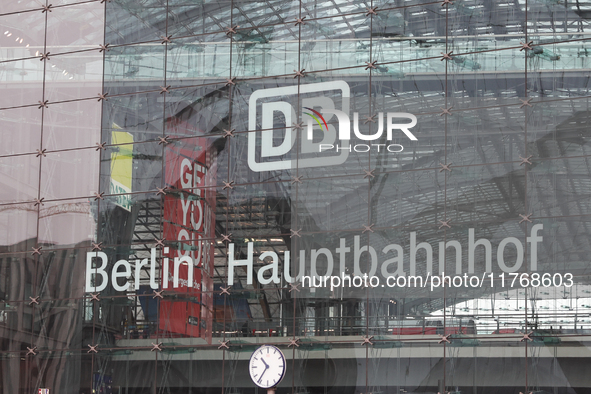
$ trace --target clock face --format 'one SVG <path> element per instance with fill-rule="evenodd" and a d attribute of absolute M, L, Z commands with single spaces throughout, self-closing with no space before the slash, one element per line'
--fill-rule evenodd
<path fill-rule="evenodd" d="M 252 354 L 249 364 L 249 371 L 251 378 L 256 385 L 262 388 L 270 388 L 275 386 L 280 383 L 285 374 L 286 366 L 285 358 L 282 352 L 277 347 L 268 345 L 263 345 Z"/>

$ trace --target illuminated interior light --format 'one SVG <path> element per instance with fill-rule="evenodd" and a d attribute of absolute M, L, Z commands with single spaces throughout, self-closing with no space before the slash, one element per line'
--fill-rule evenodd
<path fill-rule="evenodd" d="M 8 33 L 7 37 L 13 36 L 12 35 L 12 33 Z"/>
<path fill-rule="evenodd" d="M 6 31 L 5 30 L 4 35 L 6 35 L 10 32 L 8 31 Z"/>

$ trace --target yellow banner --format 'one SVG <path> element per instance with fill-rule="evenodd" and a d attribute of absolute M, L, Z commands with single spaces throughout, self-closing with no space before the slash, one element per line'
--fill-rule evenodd
<path fill-rule="evenodd" d="M 113 147 L 113 153 L 111 153 L 111 177 L 110 194 L 121 194 L 116 197 L 116 204 L 129 211 L 131 210 L 131 197 L 128 193 L 132 192 L 133 151 L 133 135 L 127 132 L 121 131 L 112 131 L 112 138 L 111 143 L 118 146 Z M 121 129 L 116 124 L 112 124 L 114 129 Z"/>

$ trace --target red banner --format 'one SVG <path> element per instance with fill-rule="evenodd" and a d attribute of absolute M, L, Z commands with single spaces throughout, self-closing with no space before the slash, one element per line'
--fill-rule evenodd
<path fill-rule="evenodd" d="M 190 138 L 167 145 L 165 156 L 165 182 L 168 189 L 164 197 L 163 230 L 168 252 L 163 255 L 169 259 L 163 261 L 162 285 L 168 297 L 160 302 L 160 312 L 159 325 L 161 331 L 181 336 L 202 337 L 211 337 L 211 317 L 213 302 L 211 294 L 204 295 L 203 291 L 212 291 L 212 281 L 215 229 L 215 189 L 205 189 L 206 186 L 215 184 L 215 162 L 212 158 L 207 146 L 206 138 Z"/>

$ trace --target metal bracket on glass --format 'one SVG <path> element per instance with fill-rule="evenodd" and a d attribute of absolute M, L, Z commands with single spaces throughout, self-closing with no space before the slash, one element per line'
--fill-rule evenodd
<path fill-rule="evenodd" d="M 441 220 L 438 221 L 442 224 L 439 227 L 439 229 L 442 229 L 444 227 L 450 228 L 452 227 L 448 224 L 451 222 L 451 219 L 449 219 L 445 221 Z"/>
<path fill-rule="evenodd" d="M 51 8 L 52 6 L 52 4 L 50 4 L 46 6 L 43 6 L 43 10 L 42 13 L 48 12 L 52 12 Z"/>
<path fill-rule="evenodd" d="M 532 162 L 530 160 L 533 156 L 534 155 L 527 156 L 529 157 L 524 158 L 520 156 L 519 157 L 521 161 L 520 166 L 526 164 L 530 164 L 531 166 Z"/>
<path fill-rule="evenodd" d="M 44 202 L 44 198 L 39 198 L 41 199 L 36 199 L 35 202 L 34 206 L 42 206 L 44 205 L 43 200 Z"/>
<path fill-rule="evenodd" d="M 526 106 L 532 107 L 532 104 L 529 102 L 534 98 L 529 98 L 525 100 L 519 99 L 521 102 L 522 103 L 519 108 L 524 108 L 522 107 Z"/>
<path fill-rule="evenodd" d="M 299 237 L 301 238 L 300 231 L 303 229 L 299 228 L 301 229 L 297 230 L 290 229 L 290 238 L 293 238 L 294 236 Z"/>
<path fill-rule="evenodd" d="M 304 176 L 299 175 L 301 176 L 292 176 L 292 179 L 291 184 L 300 183 L 301 185 L 302 181 L 302 177 Z"/>
<path fill-rule="evenodd" d="M 364 174 L 365 172 L 364 179 L 370 177 L 370 178 L 374 178 L 376 176 L 372 173 L 376 170 L 375 169 L 369 170 L 365 170 L 364 168 Z"/>
<path fill-rule="evenodd" d="M 374 337 L 372 336 L 366 336 L 364 337 L 363 338 L 363 342 L 361 344 L 362 346 L 367 345 L 374 345 L 374 343 L 372 341 Z"/>
<path fill-rule="evenodd" d="M 451 343 L 450 339 L 451 335 L 452 334 L 447 334 L 449 335 L 439 335 L 440 337 L 440 341 L 439 339 L 438 344 L 445 343 Z"/>
<path fill-rule="evenodd" d="M 219 340 L 220 346 L 218 346 L 218 349 L 229 349 L 230 340 L 223 341 Z"/>
<path fill-rule="evenodd" d="M 440 116 L 447 115 L 452 115 L 452 113 L 450 112 L 453 107 L 453 106 L 448 107 L 450 108 L 444 108 L 440 107 L 440 109 L 443 111 L 440 114 Z"/>
<path fill-rule="evenodd" d="M 162 239 L 155 239 L 156 245 L 154 246 L 158 247 L 159 247 L 159 246 L 163 248 L 164 246 L 165 248 L 165 243 L 164 245 L 165 240 L 164 238 Z"/>
<path fill-rule="evenodd" d="M 533 41 L 530 41 L 526 43 L 522 42 L 520 42 L 521 46 L 522 46 L 520 50 L 520 51 L 527 50 L 531 50 L 534 48 L 532 47 Z"/>
<path fill-rule="evenodd" d="M 162 39 L 161 44 L 170 43 L 171 43 L 172 35 L 168 35 L 170 36 L 161 36 L 160 35 L 161 41 Z"/>
<path fill-rule="evenodd" d="M 104 143 L 96 143 L 94 144 L 98 146 L 94 149 L 97 151 L 101 150 L 105 150 L 106 148 L 106 146 L 107 142 L 102 142 Z"/>
<path fill-rule="evenodd" d="M 442 7 L 447 4 L 449 5 L 453 5 L 453 0 L 443 0 L 441 4 Z"/>
<path fill-rule="evenodd" d="M 364 62 L 366 63 L 365 70 L 372 69 L 376 69 L 377 60 L 375 60 L 371 62 Z"/>
<path fill-rule="evenodd" d="M 295 291 L 300 292 L 299 286 L 301 285 L 297 283 L 289 283 L 290 287 L 291 287 L 289 291 L 290 293 L 295 290 Z"/>
<path fill-rule="evenodd" d="M 102 93 L 104 94 L 99 93 L 98 96 L 99 97 L 98 100 L 99 102 L 105 100 L 103 101 L 107 101 L 107 99 L 108 93 Z"/>
<path fill-rule="evenodd" d="M 100 302 L 100 297 L 99 299 L 100 293 L 92 293 L 90 294 L 91 296 L 91 301 L 93 302 L 97 301 L 95 302 Z"/>
<path fill-rule="evenodd" d="M 363 228 L 362 234 L 363 233 L 364 233 L 368 231 L 373 233 L 375 231 L 371 228 L 375 225 L 373 224 L 369 224 L 371 225 L 363 225 L 364 230 Z"/>
<path fill-rule="evenodd" d="M 164 86 L 160 86 L 161 91 L 160 94 L 167 93 L 169 93 L 169 89 L 171 88 L 171 85 L 169 85 L 165 87 Z"/>
<path fill-rule="evenodd" d="M 520 224 L 526 221 L 531 223 L 532 222 L 530 218 L 533 214 L 531 213 L 527 215 L 521 214 L 518 215 L 522 218 L 521 219 L 519 222 Z"/>
<path fill-rule="evenodd" d="M 453 163 L 443 164 L 444 163 L 439 163 L 442 168 L 438 171 L 441 172 L 445 170 L 450 172 L 453 170 L 450 168 Z"/>
<path fill-rule="evenodd" d="M 233 233 L 228 233 L 230 234 L 224 234 L 220 235 L 222 236 L 221 242 L 226 242 L 224 241 L 231 242 L 230 236 L 231 238 L 232 234 Z"/>
<path fill-rule="evenodd" d="M 99 50 L 100 53 L 109 51 L 110 50 L 109 47 L 110 44 L 106 43 L 107 44 L 99 44 L 100 49 Z"/>
<path fill-rule="evenodd" d="M 96 243 L 91 242 L 92 246 L 92 251 L 98 251 L 96 250 L 101 251 L 102 249 L 102 242 Z"/>
<path fill-rule="evenodd" d="M 34 256 L 35 255 L 41 255 L 42 253 L 42 251 L 41 251 L 43 247 L 41 246 L 37 247 L 39 248 L 34 248 L 33 246 L 32 250 L 33 249 L 32 255 Z"/>
<path fill-rule="evenodd" d="M 33 356 L 37 355 L 37 347 L 35 346 L 32 348 L 27 347 L 28 352 L 27 352 L 26 356 L 33 355 Z"/>
<path fill-rule="evenodd" d="M 440 52 L 442 56 L 440 60 L 440 61 L 447 60 L 452 60 L 453 57 L 452 56 L 453 51 L 451 51 L 447 53 Z"/>
<path fill-rule="evenodd" d="M 295 74 L 293 78 L 304 77 L 305 77 L 305 69 L 301 69 L 300 71 L 294 70 L 293 70 Z"/>
<path fill-rule="evenodd" d="M 224 190 L 229 189 L 233 189 L 234 187 L 234 181 L 231 181 L 227 182 L 223 181 L 224 186 L 223 187 L 222 189 Z"/>
<path fill-rule="evenodd" d="M 233 137 L 234 137 L 234 134 L 235 128 L 231 128 L 233 129 L 225 129 L 223 130 L 225 134 L 224 133 L 224 138 Z"/>
<path fill-rule="evenodd" d="M 38 296 L 36 297 L 29 297 L 30 299 L 29 305 L 31 306 L 34 305 L 39 305 L 39 299 L 40 297 Z"/>
<path fill-rule="evenodd" d="M 99 345 L 98 344 L 92 345 L 88 344 L 89 350 L 88 349 L 87 353 L 98 353 L 98 351 L 97 349 Z"/>
<path fill-rule="evenodd" d="M 158 343 L 151 343 L 153 347 L 152 347 L 151 351 L 155 351 L 156 350 L 160 351 L 164 350 L 162 348 L 162 343 L 156 342 Z"/>
<path fill-rule="evenodd" d="M 305 20 L 306 18 L 306 16 L 305 16 L 301 18 L 294 18 L 296 19 L 295 26 L 297 26 L 301 24 L 306 24 Z"/>
<path fill-rule="evenodd" d="M 161 188 L 157 187 L 157 191 L 156 195 L 158 196 L 159 195 L 166 195 L 167 193 L 167 189 L 168 189 L 167 187 Z"/>
<path fill-rule="evenodd" d="M 48 108 L 48 100 L 44 100 L 46 101 L 38 101 L 39 105 L 38 108 L 40 109 L 44 108 Z"/>
<path fill-rule="evenodd" d="M 229 79 L 226 79 L 226 83 L 225 85 L 226 87 L 231 85 L 235 85 L 236 77 L 233 77 Z"/>
<path fill-rule="evenodd" d="M 105 192 L 98 193 L 96 192 L 94 193 L 95 197 L 94 200 L 96 201 L 100 199 L 101 200 L 105 199 L 104 198 L 103 195 L 104 197 Z"/>
<path fill-rule="evenodd" d="M 46 157 L 46 153 L 47 149 L 41 149 L 43 150 L 37 149 L 37 152 L 36 157 L 37 157 L 41 156 Z"/>
<path fill-rule="evenodd" d="M 153 299 L 158 298 L 163 299 L 163 294 L 164 290 L 160 290 L 160 291 L 153 290 L 154 296 L 153 294 Z"/>
<path fill-rule="evenodd" d="M 533 333 L 534 332 L 530 332 L 526 334 L 522 332 L 523 336 L 520 340 L 520 342 L 525 341 L 532 341 L 532 338 L 530 337 Z"/>
<path fill-rule="evenodd" d="M 50 56 L 49 58 L 50 52 L 45 53 L 41 54 L 40 61 L 49 60 L 50 60 Z"/>
<path fill-rule="evenodd" d="M 237 25 L 233 27 L 230 27 L 226 28 L 226 35 L 229 37 L 233 36 L 232 35 L 237 33 L 236 30 L 237 29 L 241 26 Z"/>
<path fill-rule="evenodd" d="M 378 7 L 376 6 L 371 8 L 367 7 L 366 6 L 367 11 L 365 15 L 366 17 L 370 15 L 377 15 L 377 11 Z"/>
<path fill-rule="evenodd" d="M 305 123 L 302 122 L 298 122 L 300 123 L 294 123 L 292 124 L 292 128 L 295 130 L 300 130 L 304 128 L 303 124 Z"/>
<path fill-rule="evenodd" d="M 168 139 L 170 138 L 168 135 L 164 137 L 158 136 L 159 141 L 158 144 L 158 145 L 165 144 L 165 145 L 170 143 L 171 141 Z"/>
<path fill-rule="evenodd" d="M 299 347 L 299 343 L 300 339 L 298 338 L 292 338 L 294 339 L 289 339 L 289 342 L 288 347 L 293 347 L 291 346 Z"/>
<path fill-rule="evenodd" d="M 229 286 L 225 287 L 221 287 L 221 293 L 220 291 L 219 295 L 225 295 L 223 294 L 230 295 L 231 295 L 229 291 L 231 287 L 232 286 Z"/>

